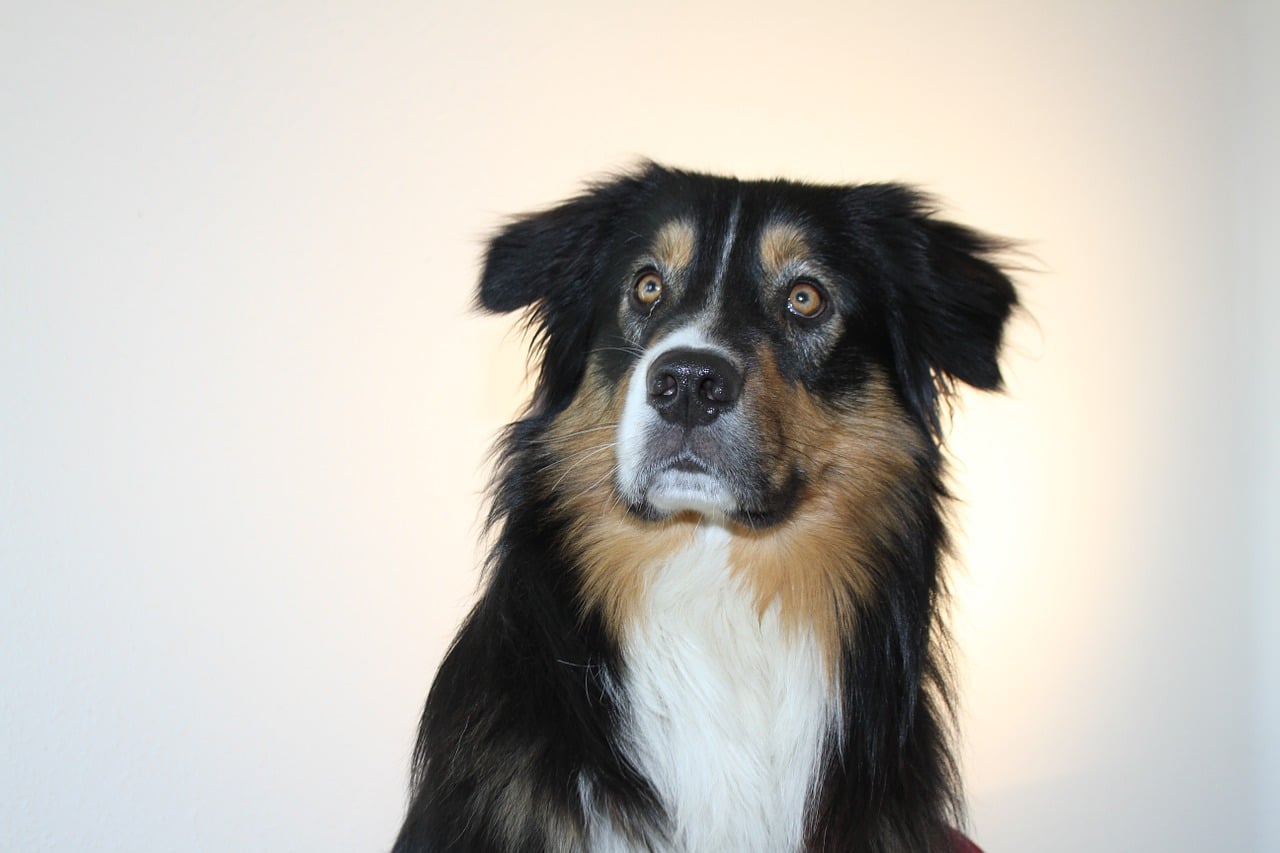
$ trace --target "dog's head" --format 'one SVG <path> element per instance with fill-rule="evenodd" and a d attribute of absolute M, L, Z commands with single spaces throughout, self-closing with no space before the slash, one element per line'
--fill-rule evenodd
<path fill-rule="evenodd" d="M 479 298 L 487 310 L 509 311 L 530 306 L 543 355 L 532 414 L 559 421 L 565 460 L 563 482 L 580 489 L 609 479 L 615 497 L 641 518 L 660 519 L 684 513 L 727 519 L 757 530 L 783 522 L 832 478 L 887 482 L 914 457 L 935 450 L 941 400 L 957 381 L 992 390 L 1002 383 L 997 359 L 1005 323 L 1017 300 L 1010 280 L 990 259 L 999 242 L 936 217 L 927 198 L 901 185 L 819 186 L 779 181 L 743 182 L 653 166 L 599 185 L 558 207 L 516 220 L 490 243 Z"/>

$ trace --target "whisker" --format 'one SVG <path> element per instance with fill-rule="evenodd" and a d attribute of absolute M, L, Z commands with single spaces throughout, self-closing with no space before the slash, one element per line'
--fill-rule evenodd
<path fill-rule="evenodd" d="M 611 423 L 598 426 L 589 427 L 569 433 L 552 437 L 536 439 L 529 439 L 526 443 L 530 445 L 544 445 L 557 443 L 565 439 L 603 430 L 612 430 L 617 428 L 617 423 Z"/>
<path fill-rule="evenodd" d="M 615 443 L 610 443 L 596 448 L 589 453 L 581 454 L 575 463 L 567 469 L 563 473 L 551 487 L 550 491 L 554 492 L 569 474 L 589 458 L 611 449 L 617 444 Z"/>
<path fill-rule="evenodd" d="M 606 352 L 620 352 L 641 357 L 645 354 L 645 350 L 638 346 L 602 346 L 590 350 L 588 354 L 594 354 Z"/>
<path fill-rule="evenodd" d="M 609 442 L 604 444 L 598 445 L 584 449 L 576 453 L 554 459 L 547 464 L 533 471 L 535 475 L 551 470 L 559 466 L 569 463 L 577 463 L 604 450 L 616 447 L 617 442 Z"/>
<path fill-rule="evenodd" d="M 618 465 L 615 464 L 602 476 L 594 482 L 580 491 L 579 493 L 573 496 L 570 500 L 576 500 L 588 494 L 606 480 L 612 477 L 618 469 Z M 612 502 L 620 502 L 619 496 L 615 493 L 612 498 Z M 613 507 L 611 503 L 609 508 Z"/>

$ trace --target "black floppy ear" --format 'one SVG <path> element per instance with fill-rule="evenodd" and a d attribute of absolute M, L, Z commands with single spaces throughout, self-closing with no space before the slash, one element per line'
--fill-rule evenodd
<path fill-rule="evenodd" d="M 515 219 L 490 240 L 476 299 L 481 308 L 502 313 L 532 306 L 527 320 L 534 331 L 533 349 L 542 356 L 533 409 L 539 411 L 566 403 L 585 370 L 593 309 L 592 291 L 616 231 L 618 221 L 642 190 L 649 171 L 594 185 L 582 194 L 555 207 Z"/>
<path fill-rule="evenodd" d="M 1002 388 L 999 357 L 1007 322 L 1018 301 L 1014 284 L 994 258 L 1010 244 L 961 225 L 935 218 L 931 201 L 905 186 L 862 187 L 880 196 L 879 237 L 884 241 L 881 258 L 887 267 L 886 298 L 890 316 L 889 330 L 900 382 L 909 404 L 934 435 L 940 434 L 940 399 L 952 392 L 957 381 L 988 391 Z"/>

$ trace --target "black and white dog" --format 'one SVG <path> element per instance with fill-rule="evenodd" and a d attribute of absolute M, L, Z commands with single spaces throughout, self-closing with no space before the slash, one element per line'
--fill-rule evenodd
<path fill-rule="evenodd" d="M 817 186 L 781 181 L 746 182 L 647 165 L 551 209 L 516 220 L 491 240 L 480 285 L 479 304 L 498 313 L 527 308 L 541 358 L 534 399 L 501 440 L 490 522 L 496 536 L 484 591 L 439 670 L 426 704 L 414 759 L 413 797 L 395 851 L 944 851 L 972 849 L 952 828 L 963 821 L 960 787 L 949 741 L 951 720 L 940 566 L 946 543 L 940 409 L 957 382 L 996 390 L 1003 329 L 1017 301 L 1011 280 L 994 262 L 1002 243 L 935 216 L 928 199 L 904 185 Z"/>

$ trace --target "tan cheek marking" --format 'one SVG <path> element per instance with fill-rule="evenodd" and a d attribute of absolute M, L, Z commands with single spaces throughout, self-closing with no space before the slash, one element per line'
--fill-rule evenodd
<path fill-rule="evenodd" d="M 543 471 L 545 488 L 553 488 L 561 497 L 557 503 L 568 526 L 566 545 L 576 559 L 581 572 L 583 608 L 598 608 L 615 639 L 621 639 L 627 626 L 637 617 L 655 567 L 692 541 L 697 519 L 680 515 L 660 522 L 638 520 L 622 505 L 613 488 L 616 460 L 617 425 L 630 373 L 622 378 L 615 390 L 608 390 L 594 366 L 588 373 L 573 403 L 557 418 L 548 431 L 547 442 L 551 458 L 556 460 Z"/>
<path fill-rule="evenodd" d="M 685 268 L 692 262 L 696 239 L 696 234 L 692 224 L 680 218 L 664 224 L 655 237 L 653 251 L 655 258 L 669 270 Z"/>
<path fill-rule="evenodd" d="M 809 248 L 803 232 L 798 226 L 788 223 L 771 223 L 764 228 L 760 241 L 759 248 L 760 261 L 767 273 L 772 276 L 776 276 L 787 266 L 796 261 L 802 260 L 809 255 Z"/>
<path fill-rule="evenodd" d="M 811 625 L 833 668 L 838 665 L 840 638 L 852 628 L 859 601 L 868 598 L 880 581 L 874 576 L 876 548 L 904 523 L 910 491 L 925 486 L 922 466 L 918 462 L 925 447 L 881 377 L 871 380 L 865 397 L 852 412 L 839 412 L 819 404 L 801 388 L 785 382 L 768 363 L 761 370 L 760 423 L 776 423 L 786 435 L 770 437 L 781 459 L 799 461 L 809 480 L 793 515 L 777 527 L 756 531 L 738 530 L 729 551 L 734 570 L 751 582 L 761 614 L 776 601 L 784 624 L 793 628 Z"/>

